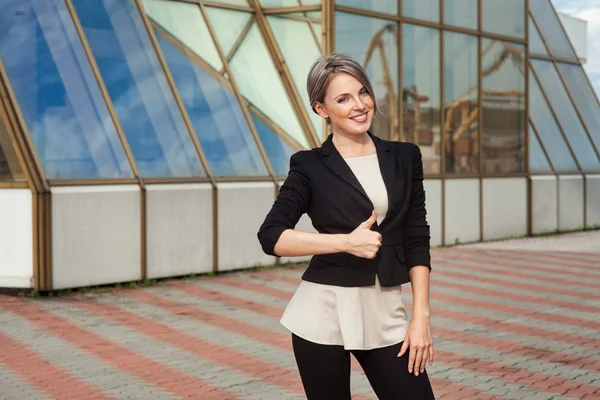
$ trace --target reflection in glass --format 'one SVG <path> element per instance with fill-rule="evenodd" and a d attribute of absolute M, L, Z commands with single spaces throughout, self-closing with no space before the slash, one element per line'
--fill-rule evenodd
<path fill-rule="evenodd" d="M 336 5 L 351 7 L 359 9 L 365 9 L 365 10 L 396 15 L 398 14 L 398 0 L 371 0 L 367 1 L 363 0 L 335 0 Z"/>
<path fill-rule="evenodd" d="M 238 87 L 245 98 L 271 120 L 278 125 L 302 147 L 309 148 L 309 142 L 298 120 L 282 82 L 280 75 L 275 66 L 268 49 L 255 23 L 250 29 L 230 61 L 230 66 Z M 217 24 L 213 20 L 213 24 L 218 39 L 228 35 L 229 27 L 225 24 Z M 227 13 L 237 13 L 228 9 Z"/>
<path fill-rule="evenodd" d="M 362 64 L 371 80 L 379 110 L 378 114 L 374 120 L 371 129 L 374 134 L 385 139 L 398 140 L 398 103 L 397 99 L 398 77 L 398 59 L 397 22 L 343 13 L 336 13 L 335 36 L 336 41 L 335 46 L 336 52 L 345 54 L 353 58 Z"/>
<path fill-rule="evenodd" d="M 183 120 L 167 82 L 144 25 L 135 6 L 131 3 L 118 0 L 72 0 L 99 69 L 142 177 L 186 177 L 203 175 L 201 164 Z"/>
<path fill-rule="evenodd" d="M 445 152 L 445 167 L 447 173 L 478 173 L 478 113 L 477 109 L 478 95 L 478 45 L 476 36 L 450 32 L 445 32 L 444 43 L 444 93 L 443 128 Z"/>
<path fill-rule="evenodd" d="M 266 8 L 275 8 L 292 7 L 303 6 L 320 5 L 322 1 L 318 0 L 260 0 L 261 5 Z"/>
<path fill-rule="evenodd" d="M 525 46 L 517 44 L 487 39 L 482 40 L 482 137 L 483 173 L 517 173 L 525 171 L 526 102 L 525 97 L 526 90 L 525 81 Z"/>
<path fill-rule="evenodd" d="M 600 150 L 600 106 L 591 86 L 585 75 L 583 68 L 577 65 L 558 63 L 559 70 L 564 78 L 568 90 L 573 98 L 577 108 L 579 111 L 595 144 L 596 148 Z"/>
<path fill-rule="evenodd" d="M 529 86 L 530 90 L 529 97 L 529 111 L 531 120 L 540 136 L 542 142 L 554 167 L 557 172 L 573 172 L 578 171 L 578 168 L 560 130 L 535 78 L 531 72 L 529 74 Z"/>
<path fill-rule="evenodd" d="M 433 22 L 440 22 L 440 5 L 439 0 L 402 0 L 402 12 L 403 16 L 407 17 L 421 20 L 425 20 Z"/>
<path fill-rule="evenodd" d="M 317 41 L 315 32 L 310 25 L 316 21 L 320 22 L 320 12 L 315 16 L 307 17 L 299 14 L 276 16 L 267 16 L 270 26 L 285 60 L 290 73 L 295 84 L 303 104 L 316 132 L 322 131 L 323 125 L 323 120 L 320 116 L 313 112 L 309 100 L 306 88 L 306 81 L 309 70 L 312 64 L 321 56 L 320 43 Z"/>
<path fill-rule="evenodd" d="M 575 54 L 563 30 L 562 25 L 552 7 L 550 0 L 533 0 L 529 2 L 531 11 L 540 29 L 541 33 L 549 47 L 553 57 L 571 60 L 576 60 Z"/>
<path fill-rule="evenodd" d="M 580 120 L 552 62 L 539 60 L 531 60 L 532 67 L 537 74 L 553 109 L 573 150 L 581 168 L 584 170 L 600 170 L 600 161 Z"/>
<path fill-rule="evenodd" d="M 531 55 L 537 55 L 548 56 L 548 53 L 541 37 L 539 31 L 536 26 L 531 17 L 528 18 L 529 30 L 529 50 Z"/>
<path fill-rule="evenodd" d="M 257 146 L 238 102 L 232 91 L 216 79 L 214 75 L 201 68 L 181 49 L 176 47 L 159 35 L 158 40 L 168 64 L 188 114 L 193 124 L 213 175 L 218 176 L 264 176 L 268 175 L 267 171 Z"/>
<path fill-rule="evenodd" d="M 288 174 L 290 157 L 299 149 L 294 149 L 290 144 L 285 141 L 283 137 L 273 132 L 263 120 L 252 113 L 252 119 L 268 156 L 274 171 L 277 176 L 284 176 Z"/>
<path fill-rule="evenodd" d="M 403 45 L 403 78 L 402 101 L 402 140 L 418 144 L 422 150 L 424 173 L 437 174 L 441 172 L 440 158 L 440 105 L 441 101 L 440 68 L 440 31 L 436 29 L 409 24 L 403 24 L 402 31 Z"/>
<path fill-rule="evenodd" d="M 531 124 L 529 124 L 529 171 L 532 173 L 537 173 L 552 172 L 552 168 L 549 161 L 546 156 Z"/>
<path fill-rule="evenodd" d="M 13 180 L 24 180 L 25 178 L 14 148 L 11 142 L 7 126 L 4 121 L 0 116 L 0 181 Z"/>
<path fill-rule="evenodd" d="M 202 16 L 198 5 L 194 4 L 179 2 L 175 2 L 168 0 L 143 0 L 144 9 L 147 15 L 173 36 L 180 38 L 185 46 L 201 57 L 214 68 L 218 70 L 222 69 L 222 62 L 211 38 L 210 33 Z M 232 29 L 235 25 L 230 22 Z"/>
<path fill-rule="evenodd" d="M 525 25 L 526 5 L 525 0 L 482 0 L 482 31 L 520 38 L 525 38 Z M 530 4 L 535 2 L 540 0 L 531 0 Z"/>
<path fill-rule="evenodd" d="M 476 30 L 478 29 L 478 0 L 444 0 L 444 24 L 463 27 Z"/>
<path fill-rule="evenodd" d="M 32 0 L 5 0 L 0 11 L 0 55 L 39 158 L 48 179 L 123 178 L 133 176 L 123 148 L 66 7 L 63 1 L 55 0 L 38 1 Z"/>

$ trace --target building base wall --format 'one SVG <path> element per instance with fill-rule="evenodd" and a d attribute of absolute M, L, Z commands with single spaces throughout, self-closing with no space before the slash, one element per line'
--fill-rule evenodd
<path fill-rule="evenodd" d="M 483 240 L 494 240 L 503 238 L 523 236 L 527 234 L 527 178 L 488 178 L 482 180 L 483 234 Z"/>
<path fill-rule="evenodd" d="M 477 242 L 481 239 L 480 230 L 480 181 L 477 177 L 476 179 L 448 179 L 444 182 L 445 206 L 445 241 L 447 245 L 451 244 Z"/>
<path fill-rule="evenodd" d="M 52 187 L 52 274 L 53 290 L 116 283 L 141 279 L 141 215 L 140 188 L 136 185 L 113 185 L 109 186 Z"/>
<path fill-rule="evenodd" d="M 146 192 L 147 200 L 146 207 L 147 262 L 147 277 L 151 279 L 186 275 L 194 273 L 205 273 L 213 271 L 213 196 L 211 184 L 164 184 L 160 185 L 146 185 Z"/>
<path fill-rule="evenodd" d="M 33 197 L 30 189 L 0 189 L 0 287 L 6 288 L 27 289 L 33 288 L 34 282 L 33 250 L 34 246 L 33 241 L 34 236 L 33 229 Z"/>

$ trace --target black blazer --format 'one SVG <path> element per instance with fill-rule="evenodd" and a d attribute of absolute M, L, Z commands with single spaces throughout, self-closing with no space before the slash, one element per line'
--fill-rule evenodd
<path fill-rule="evenodd" d="M 376 273 L 382 286 L 394 286 L 409 282 L 410 278 L 408 272 L 413 266 L 422 265 L 430 268 L 430 230 L 426 220 L 425 197 L 421 153 L 419 147 L 410 143 L 385 141 L 369 133 L 375 144 L 382 176 L 388 193 L 388 211 L 381 225 L 374 224 L 372 229 L 382 234 L 382 245 L 375 259 L 362 258 L 346 253 L 334 253 L 314 256 L 302 278 L 307 281 L 338 286 L 353 287 L 374 285 Z M 331 134 L 321 148 L 297 152 L 291 157 L 289 174 L 281 188 L 278 196 L 258 232 L 258 238 L 265 253 L 276 256 L 273 249 L 283 231 L 293 229 L 303 214 L 307 212 L 315 229 L 320 233 L 336 234 L 349 233 L 370 216 L 374 207 L 357 179 L 332 143 Z"/>

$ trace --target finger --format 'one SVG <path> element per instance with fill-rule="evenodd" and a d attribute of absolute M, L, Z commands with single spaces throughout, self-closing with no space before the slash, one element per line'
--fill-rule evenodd
<path fill-rule="evenodd" d="M 418 376 L 420 371 L 421 366 L 423 359 L 423 349 L 417 349 L 416 351 L 414 365 L 414 372 L 415 376 Z"/>
<path fill-rule="evenodd" d="M 434 348 L 432 344 L 429 349 L 429 364 L 432 365 L 434 360 Z"/>
<path fill-rule="evenodd" d="M 398 355 L 398 357 L 402 357 L 405 353 L 409 346 L 409 341 L 406 339 L 405 339 L 402 346 L 401 345 L 401 349 Z"/>
<path fill-rule="evenodd" d="M 420 373 L 423 373 L 427 364 L 427 362 L 429 358 L 429 350 L 426 348 L 422 350 L 421 355 L 422 353 L 422 359 L 419 368 Z"/>
<path fill-rule="evenodd" d="M 368 229 L 370 229 L 375 222 L 376 222 L 377 218 L 375 211 L 373 209 L 373 211 L 370 217 L 365 221 L 361 224 L 362 227 Z"/>
<path fill-rule="evenodd" d="M 416 352 L 415 348 L 411 346 L 409 352 L 409 356 L 408 369 L 409 373 L 413 373 L 415 360 L 416 356 Z"/>

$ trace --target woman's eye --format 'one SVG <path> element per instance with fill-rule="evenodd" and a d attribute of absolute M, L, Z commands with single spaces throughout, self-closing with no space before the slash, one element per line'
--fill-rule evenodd
<path fill-rule="evenodd" d="M 341 103 L 345 101 L 346 100 L 348 99 L 344 97 L 339 99 L 338 98 L 338 103 Z"/>
<path fill-rule="evenodd" d="M 365 90 L 363 90 L 359 93 L 362 95 L 368 94 L 369 93 Z"/>

